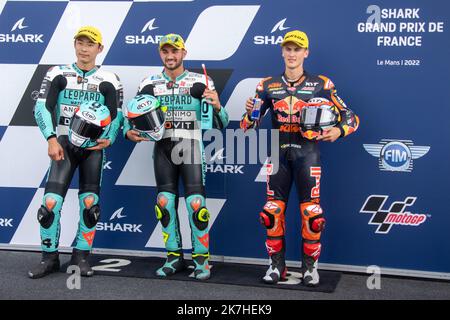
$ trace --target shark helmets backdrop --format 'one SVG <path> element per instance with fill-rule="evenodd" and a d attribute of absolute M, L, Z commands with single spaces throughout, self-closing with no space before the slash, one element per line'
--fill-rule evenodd
<path fill-rule="evenodd" d="M 345 103 L 361 118 L 360 128 L 355 134 L 331 144 L 322 143 L 321 203 L 327 220 L 320 265 L 329 269 L 363 271 L 370 265 L 380 266 L 385 273 L 450 279 L 450 274 L 448 188 L 450 176 L 450 105 L 447 92 L 450 81 L 449 2 L 444 0 L 420 1 L 385 1 L 325 0 L 318 2 L 298 0 L 262 1 L 187 0 L 183 1 L 0 1 L 0 94 L 2 98 L 0 118 L 0 245 L 7 249 L 40 249 L 39 227 L 35 214 L 41 203 L 49 161 L 46 143 L 34 121 L 32 110 L 44 75 L 51 65 L 72 63 L 75 59 L 72 36 L 80 25 L 96 25 L 103 33 L 105 49 L 96 62 L 119 75 L 124 86 L 124 104 L 132 98 L 142 78 L 162 69 L 156 45 L 163 34 L 175 32 L 185 37 L 188 54 L 184 66 L 198 72 L 204 62 L 232 119 L 229 128 L 238 129 L 246 98 L 252 95 L 260 79 L 284 71 L 279 44 L 284 33 L 295 28 L 305 31 L 310 39 L 310 55 L 305 64 L 306 71 L 330 77 Z M 107 152 L 101 195 L 102 212 L 94 244 L 94 249 L 133 254 L 165 251 L 161 230 L 154 214 L 156 191 L 152 157 L 153 143 L 134 144 L 120 137 Z M 244 146 L 235 144 L 213 154 L 211 160 L 223 160 L 206 166 L 207 206 L 211 213 L 211 254 L 218 259 L 266 263 L 265 231 L 258 221 L 258 214 L 265 202 L 266 178 L 263 163 L 249 164 L 228 161 L 233 152 Z M 78 176 L 74 178 L 63 205 L 60 247 L 67 248 L 74 243 L 78 218 Z M 287 259 L 293 263 L 300 260 L 300 217 L 296 192 L 292 190 L 287 212 Z M 185 206 L 183 202 L 178 206 L 185 250 L 191 249 L 190 233 Z M 270 129 L 268 117 L 261 128 Z"/>

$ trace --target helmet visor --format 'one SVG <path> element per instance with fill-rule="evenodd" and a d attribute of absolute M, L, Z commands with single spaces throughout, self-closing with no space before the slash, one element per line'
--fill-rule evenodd
<path fill-rule="evenodd" d="M 131 119 L 130 120 L 136 130 L 144 132 L 152 132 L 160 129 L 164 125 L 165 119 L 165 115 L 163 111 L 159 108 L 157 108 L 147 113 L 135 118 Z"/>
<path fill-rule="evenodd" d="M 102 128 L 83 119 L 75 115 L 72 119 L 71 126 L 70 126 L 72 131 L 78 135 L 82 137 L 88 138 L 92 140 L 96 140 L 100 137 L 103 132 L 103 128 Z"/>
<path fill-rule="evenodd" d="M 305 130 L 318 130 L 326 128 L 332 126 L 336 125 L 339 116 L 336 111 L 327 105 L 322 105 L 318 106 L 306 106 L 302 108 L 300 126 Z"/>

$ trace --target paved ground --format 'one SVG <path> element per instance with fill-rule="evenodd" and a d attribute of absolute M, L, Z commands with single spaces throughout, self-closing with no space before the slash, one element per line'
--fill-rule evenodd
<path fill-rule="evenodd" d="M 389 300 L 406 299 L 441 299 L 450 300 L 450 282 L 443 281 L 387 277 L 381 277 L 381 290 L 369 290 L 366 285 L 367 275 L 352 274 L 344 273 L 334 293 L 324 293 L 242 286 L 169 280 L 142 279 L 104 276 L 98 275 L 88 279 L 82 278 L 80 290 L 69 290 L 66 285 L 68 275 L 61 273 L 53 274 L 43 279 L 32 280 L 27 277 L 27 271 L 30 266 L 40 261 L 40 253 L 0 251 L 0 299 L 49 299 L 53 300 L 64 299 L 126 299 L 201 300 L 325 300 L 360 299 L 364 300 L 385 299 Z M 61 255 L 61 263 L 67 262 L 69 255 Z"/>

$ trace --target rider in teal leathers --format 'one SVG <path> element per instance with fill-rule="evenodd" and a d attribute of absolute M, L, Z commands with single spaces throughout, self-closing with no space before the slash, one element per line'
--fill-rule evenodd
<path fill-rule="evenodd" d="M 74 38 L 74 45 L 77 61 L 71 65 L 55 66 L 49 69 L 43 81 L 34 112 L 35 119 L 44 137 L 48 142 L 48 153 L 51 159 L 42 205 L 38 211 L 38 219 L 40 226 L 42 262 L 28 272 L 29 278 L 38 278 L 59 270 L 60 266 L 58 251 L 60 231 L 61 208 L 74 173 L 78 166 L 80 179 L 79 190 L 80 218 L 75 247 L 72 254 L 71 265 L 78 265 L 82 276 L 93 276 L 93 271 L 88 264 L 87 259 L 93 244 L 95 229 L 100 214 L 99 197 L 102 172 L 105 159 L 105 148 L 112 144 L 123 121 L 121 109 L 122 99 L 122 86 L 119 79 L 114 73 L 108 72 L 96 66 L 95 61 L 97 56 L 104 49 L 100 31 L 94 27 L 86 26 L 79 29 Z M 68 136 L 72 118 L 79 107 L 86 102 L 93 104 L 91 117 L 99 114 L 95 106 L 101 107 L 106 105 L 110 115 L 108 132 L 95 142 L 94 146 L 87 148 L 77 146 L 70 142 Z"/>
<path fill-rule="evenodd" d="M 155 96 L 159 99 L 162 106 L 167 106 L 167 111 L 165 117 L 165 131 L 161 140 L 156 141 L 153 155 L 155 174 L 158 192 L 156 208 L 155 208 L 157 219 L 161 222 L 164 240 L 167 253 L 167 259 L 164 265 L 155 272 L 158 276 L 165 277 L 184 269 L 186 265 L 183 256 L 179 220 L 177 215 L 178 199 L 178 179 L 182 176 L 191 231 L 192 247 L 192 255 L 195 266 L 194 275 L 197 280 L 205 280 L 210 277 L 209 254 L 209 213 L 206 207 L 205 192 L 205 166 L 203 154 L 202 129 L 217 128 L 221 129 L 226 127 L 229 121 L 227 112 L 221 105 L 212 80 L 204 75 L 188 71 L 183 66 L 183 60 L 186 54 L 184 42 L 181 36 L 174 34 L 169 34 L 162 38 L 159 46 L 160 54 L 164 67 L 162 73 L 151 76 L 143 80 L 140 85 L 138 94 Z M 125 120 L 124 125 L 124 133 L 127 138 L 133 141 L 138 142 L 149 139 L 142 136 L 138 131 L 133 129 L 127 118 L 127 112 L 124 107 Z M 180 155 L 182 161 L 177 160 Z"/>

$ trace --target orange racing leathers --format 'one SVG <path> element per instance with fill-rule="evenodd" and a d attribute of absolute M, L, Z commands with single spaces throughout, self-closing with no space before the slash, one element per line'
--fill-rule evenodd
<path fill-rule="evenodd" d="M 303 254 L 302 261 L 302 269 L 309 269 L 316 268 L 321 249 L 320 238 L 325 222 L 320 204 L 320 185 L 321 171 L 320 154 L 318 144 L 310 134 L 301 132 L 300 123 L 301 109 L 311 98 L 322 97 L 332 102 L 339 110 L 339 121 L 336 126 L 341 132 L 340 137 L 345 137 L 358 129 L 359 119 L 336 94 L 336 90 L 331 80 L 324 76 L 317 76 L 304 72 L 303 76 L 295 82 L 288 82 L 284 75 L 265 78 L 258 84 L 255 97 L 262 99 L 261 112 L 262 117 L 269 112 L 271 116 L 273 129 L 279 129 L 279 159 L 271 159 L 267 167 L 267 201 L 260 215 L 261 222 L 267 229 L 267 236 L 266 245 L 271 261 L 271 265 L 265 278 L 266 282 L 276 282 L 284 277 L 287 271 L 285 263 L 285 211 L 293 180 L 297 188 L 302 222 Z M 260 120 L 252 121 L 246 113 L 240 123 L 241 129 L 246 130 L 258 126 Z M 278 168 L 277 172 L 272 172 L 272 163 L 278 160 Z M 271 268 L 276 271 L 277 275 L 270 272 Z"/>

